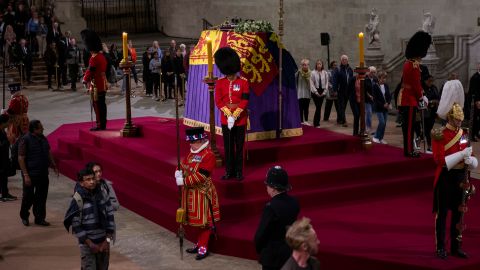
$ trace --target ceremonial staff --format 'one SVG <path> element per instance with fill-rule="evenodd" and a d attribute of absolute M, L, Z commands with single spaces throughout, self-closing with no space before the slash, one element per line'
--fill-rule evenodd
<path fill-rule="evenodd" d="M 469 165 L 465 164 L 465 175 L 463 181 L 459 184 L 462 190 L 462 194 L 461 203 L 459 206 L 460 218 L 459 222 L 455 225 L 458 232 L 457 241 L 460 242 L 462 241 L 462 234 L 466 227 L 464 220 L 464 215 L 468 210 L 467 203 L 471 196 L 475 195 L 475 188 L 473 184 L 471 184 L 469 180 L 470 176 L 470 172 Z M 470 105 L 470 116 L 467 131 L 467 135 L 470 136 L 470 132 L 468 132 L 473 130 L 473 119 L 474 115 L 475 103 L 474 93 L 472 93 L 471 101 L 469 105 Z M 468 137 L 468 148 L 472 142 Z M 472 135 L 475 136 L 475 134 Z"/>
<path fill-rule="evenodd" d="M 183 223 L 185 220 L 185 209 L 182 208 L 182 186 L 178 186 L 179 206 L 176 213 L 176 220 L 179 224 L 177 235 L 179 239 L 179 243 L 180 253 L 181 260 L 183 260 L 183 246 L 185 231 L 183 227 Z M 180 134 L 179 115 L 179 111 L 178 92 L 176 88 L 175 93 L 175 103 L 176 125 L 176 131 L 177 153 L 177 166 L 178 170 L 182 170 L 180 162 Z"/>
<path fill-rule="evenodd" d="M 280 138 L 282 131 L 282 86 L 283 61 L 282 58 L 283 58 L 282 53 L 283 49 L 282 45 L 283 29 L 283 16 L 284 12 L 283 7 L 283 0 L 280 0 L 279 7 L 279 40 L 278 44 L 279 48 L 279 79 L 278 100 L 278 128 L 276 134 L 276 138 Z"/>

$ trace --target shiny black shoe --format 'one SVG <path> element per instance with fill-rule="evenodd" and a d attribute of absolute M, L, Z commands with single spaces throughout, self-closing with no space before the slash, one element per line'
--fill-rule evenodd
<path fill-rule="evenodd" d="M 186 252 L 191 254 L 195 254 L 198 253 L 198 248 L 196 245 L 195 247 L 186 249 Z"/>
<path fill-rule="evenodd" d="M 29 226 L 30 224 L 28 219 L 22 219 L 22 224 L 25 226 Z"/>
<path fill-rule="evenodd" d="M 6 201 L 12 201 L 17 200 L 17 197 L 10 194 L 6 194 L 4 197 L 3 195 L 1 199 L 5 202 Z"/>
<path fill-rule="evenodd" d="M 415 152 L 407 153 L 406 152 L 405 157 L 414 158 L 420 158 L 421 156 L 419 152 L 413 151 Z"/>
<path fill-rule="evenodd" d="M 468 254 L 464 251 L 461 249 L 456 249 L 458 250 L 453 250 L 451 251 L 451 255 L 459 258 L 463 258 L 465 259 L 469 258 Z"/>
<path fill-rule="evenodd" d="M 221 179 L 224 180 L 228 180 L 232 178 L 233 178 L 233 174 L 228 173 L 224 173 L 226 174 L 222 176 Z"/>
<path fill-rule="evenodd" d="M 41 226 L 50 226 L 50 223 L 44 220 L 38 222 L 36 221 L 35 220 L 35 224 Z"/>
<path fill-rule="evenodd" d="M 102 129 L 99 127 L 93 127 L 89 130 L 92 131 L 99 131 Z"/>
<path fill-rule="evenodd" d="M 235 177 L 235 180 L 240 181 L 242 181 L 244 178 L 242 174 L 243 173 L 237 173 Z"/>
<path fill-rule="evenodd" d="M 198 255 L 194 258 L 197 260 L 201 260 L 209 256 L 209 252 L 207 252 L 203 254 L 196 254 Z"/>
<path fill-rule="evenodd" d="M 436 250 L 436 256 L 440 258 L 441 259 L 445 259 L 447 258 L 447 254 L 446 250 L 442 248 L 443 249 L 440 249 Z"/>

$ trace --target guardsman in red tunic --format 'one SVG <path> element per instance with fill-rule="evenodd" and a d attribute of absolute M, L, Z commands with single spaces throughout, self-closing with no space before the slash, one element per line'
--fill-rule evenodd
<path fill-rule="evenodd" d="M 27 133 L 28 129 L 29 122 L 28 113 L 29 102 L 26 96 L 22 93 L 20 83 L 10 84 L 9 89 L 11 94 L 11 98 L 8 105 L 6 112 L 9 116 L 9 123 L 7 129 L 7 137 L 11 145 L 22 135 Z"/>
<path fill-rule="evenodd" d="M 461 124 L 464 118 L 463 110 L 459 104 L 455 103 L 447 114 L 448 122 L 446 126 L 432 131 L 432 138 L 433 156 L 437 166 L 434 184 L 434 193 L 433 212 L 436 213 L 435 227 L 436 235 L 436 255 L 443 259 L 447 257 L 447 253 L 445 247 L 446 221 L 448 210 L 451 210 L 450 238 L 451 246 L 451 255 L 463 258 L 467 258 L 467 254 L 461 249 L 462 237 L 461 232 L 457 227 L 461 218 L 461 213 L 459 208 L 462 202 L 463 189 L 460 185 L 466 176 L 466 165 L 472 169 L 476 168 L 478 164 L 477 159 L 472 156 L 472 147 L 468 147 L 468 134 L 461 129 Z"/>
<path fill-rule="evenodd" d="M 214 54 L 216 65 L 225 77 L 218 80 L 216 84 L 215 95 L 215 100 L 216 106 L 222 111 L 221 120 L 224 143 L 226 167 L 226 172 L 222 179 L 225 180 L 233 178 L 240 181 L 243 179 L 243 168 L 244 146 L 247 122 L 247 110 L 249 98 L 249 85 L 247 80 L 236 75 L 240 70 L 240 59 L 237 53 L 231 47 L 222 47 Z"/>
<path fill-rule="evenodd" d="M 431 43 L 431 37 L 427 32 L 419 31 L 412 36 L 407 45 L 405 55 L 407 59 L 404 64 L 403 68 L 402 87 L 399 93 L 397 102 L 402 119 L 402 128 L 404 148 L 404 155 L 408 157 L 418 157 L 421 155 L 414 150 L 413 144 L 414 136 L 414 127 L 416 114 L 419 103 L 426 107 L 428 100 L 423 94 L 423 91 L 421 83 L 421 75 L 420 62 L 422 58 L 426 56 L 429 47 Z"/>
<path fill-rule="evenodd" d="M 81 32 L 82 38 L 87 48 L 91 54 L 89 61 L 89 66 L 85 73 L 83 80 L 83 84 L 89 84 L 89 92 L 91 95 L 92 103 L 96 116 L 96 126 L 91 129 L 92 131 L 105 130 L 107 121 L 107 109 L 105 100 L 107 88 L 107 82 L 105 73 L 107 68 L 107 61 L 102 52 L 102 46 L 101 41 L 97 34 L 93 31 L 86 29 Z"/>
<path fill-rule="evenodd" d="M 186 218 L 185 222 L 187 225 L 203 228 L 194 247 L 186 250 L 188 253 L 197 254 L 196 259 L 201 260 L 208 256 L 208 244 L 210 236 L 216 231 L 215 223 L 220 220 L 220 214 L 218 198 L 216 190 L 212 180 L 212 175 L 216 162 L 215 157 L 209 147 L 209 142 L 206 138 L 203 127 L 190 128 L 186 130 L 186 139 L 191 145 L 190 153 L 185 157 L 181 164 L 181 170 L 176 170 L 175 175 L 177 185 L 182 187 L 182 207 L 186 212 Z"/>

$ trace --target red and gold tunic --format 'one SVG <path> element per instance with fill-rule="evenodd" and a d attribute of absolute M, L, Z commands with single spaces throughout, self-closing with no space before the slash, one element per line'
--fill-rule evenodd
<path fill-rule="evenodd" d="M 182 162 L 181 166 L 184 176 L 184 185 L 182 188 L 182 208 L 186 210 L 186 224 L 193 226 L 208 226 L 211 222 L 211 214 L 213 211 L 214 221 L 220 221 L 220 213 L 217 193 L 211 177 L 215 166 L 215 157 L 211 150 L 207 147 L 198 153 L 189 153 Z M 209 209 L 211 205 L 212 210 Z"/>
<path fill-rule="evenodd" d="M 8 112 L 10 117 L 9 124 L 7 130 L 7 137 L 12 145 L 21 134 L 25 134 L 28 130 L 29 120 L 28 115 L 28 111 L 29 103 L 27 97 L 19 92 L 14 94 L 9 102 L 8 108 Z"/>
<path fill-rule="evenodd" d="M 445 159 L 446 156 L 450 155 L 463 150 L 468 146 L 468 134 L 464 133 L 463 130 L 454 128 L 454 127 L 448 124 L 445 128 L 434 130 L 432 136 L 432 146 L 433 158 L 437 165 L 434 182 L 434 188 L 438 181 L 440 175 L 442 171 L 442 168 L 446 166 Z M 452 169 L 462 169 L 465 165 L 464 165 L 463 160 Z"/>
<path fill-rule="evenodd" d="M 83 80 L 88 83 L 92 82 L 94 80 L 96 88 L 99 93 L 104 92 L 108 89 L 106 77 L 107 61 L 103 53 L 93 53 L 89 60 L 89 66 L 85 73 Z"/>
<path fill-rule="evenodd" d="M 234 126 L 241 126 L 247 124 L 247 114 L 246 110 L 248 105 L 249 95 L 249 85 L 248 81 L 244 78 L 238 77 L 237 76 L 235 80 L 231 81 L 226 77 L 225 77 L 218 80 L 216 84 L 215 93 L 215 100 L 216 106 L 220 109 L 226 106 L 231 112 L 233 114 L 236 108 L 240 108 L 243 110 L 235 122 Z M 221 125 L 227 125 L 227 118 L 224 113 L 221 113 Z"/>
<path fill-rule="evenodd" d="M 403 69 L 402 84 L 402 88 L 398 95 L 398 106 L 412 106 L 417 107 L 419 101 L 423 95 L 423 91 L 421 83 L 421 75 L 420 62 L 413 60 L 407 60 L 404 64 Z"/>

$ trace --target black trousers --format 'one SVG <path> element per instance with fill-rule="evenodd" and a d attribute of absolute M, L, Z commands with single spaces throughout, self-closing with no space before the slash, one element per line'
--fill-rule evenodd
<path fill-rule="evenodd" d="M 18 65 L 19 74 L 24 81 L 31 81 L 31 80 L 32 62 L 27 62 L 23 64 L 25 65 Z"/>
<path fill-rule="evenodd" d="M 78 64 L 69 64 L 68 67 L 69 75 L 71 84 L 71 88 L 75 90 L 76 89 L 76 85 L 78 76 L 79 66 Z"/>
<path fill-rule="evenodd" d="M 332 105 L 335 105 L 335 109 L 338 113 L 339 106 L 338 108 L 338 101 L 337 99 L 331 100 L 333 99 L 327 99 L 325 104 L 325 108 L 323 120 L 326 121 L 328 121 L 329 120 L 332 107 Z"/>
<path fill-rule="evenodd" d="M 0 192 L 2 195 L 2 197 L 4 197 L 9 194 L 8 183 L 8 178 L 6 174 L 0 173 Z"/>
<path fill-rule="evenodd" d="M 233 126 L 231 130 L 228 129 L 227 125 L 222 125 L 223 138 L 224 142 L 225 156 L 226 169 L 226 173 L 232 175 L 243 175 L 243 153 L 245 138 L 246 126 Z"/>
<path fill-rule="evenodd" d="M 160 81 L 160 74 L 156 73 L 152 73 L 151 75 L 153 87 L 153 92 L 155 96 L 156 97 L 157 97 L 161 96 L 160 89 L 161 88 Z"/>
<path fill-rule="evenodd" d="M 96 123 L 98 128 L 102 129 L 106 129 L 107 119 L 107 108 L 105 98 L 105 93 L 100 94 L 99 92 L 97 101 L 93 101 L 93 105 L 96 116 Z"/>
<path fill-rule="evenodd" d="M 428 116 L 430 117 L 425 117 L 425 121 L 424 119 L 425 125 L 425 134 L 428 146 L 431 147 L 431 132 L 435 123 L 435 117 L 432 117 Z M 435 112 L 431 112 L 431 115 L 435 115 L 436 114 Z"/>
<path fill-rule="evenodd" d="M 68 66 L 64 63 L 59 63 L 59 67 L 58 71 L 59 75 L 59 81 L 61 77 L 61 81 L 62 85 L 66 85 L 68 84 L 67 75 L 67 68 Z"/>
<path fill-rule="evenodd" d="M 47 66 L 47 75 L 48 73 L 47 82 L 49 88 L 52 88 L 52 76 L 53 78 L 53 79 L 57 80 L 57 88 L 61 87 L 60 80 L 61 82 L 60 77 L 59 68 L 55 68 L 54 66 Z"/>
<path fill-rule="evenodd" d="M 299 100 L 298 98 L 299 106 L 300 116 L 301 122 L 303 122 L 308 121 L 309 109 L 310 99 L 308 98 L 300 98 Z"/>
<path fill-rule="evenodd" d="M 145 86 L 146 94 L 153 94 L 153 79 L 151 74 L 147 73 L 149 71 L 145 71 L 144 69 L 143 74 L 143 79 Z"/>
<path fill-rule="evenodd" d="M 20 216 L 23 219 L 28 219 L 30 214 L 29 211 L 33 204 L 33 213 L 36 222 L 40 222 L 45 220 L 46 214 L 46 202 L 48 194 L 49 182 L 48 175 L 40 176 L 30 175 L 31 182 L 31 186 L 27 187 L 28 186 L 23 185 L 23 196 L 21 205 Z"/>
<path fill-rule="evenodd" d="M 416 117 L 417 107 L 415 106 L 399 106 L 399 113 L 401 114 L 402 118 L 402 129 L 403 137 L 404 153 L 405 155 L 409 155 L 410 153 L 414 152 L 413 142 L 414 136 L 414 128 Z"/>
<path fill-rule="evenodd" d="M 473 123 L 473 128 L 471 136 L 471 138 L 474 138 L 476 135 L 477 137 L 479 136 L 480 128 L 480 109 L 477 109 L 476 105 L 475 107 L 474 105 Z"/>
<path fill-rule="evenodd" d="M 458 209 L 461 203 L 462 191 L 460 185 L 465 175 L 465 171 L 462 169 L 451 169 L 449 172 L 445 167 L 441 173 L 434 191 L 434 211 L 437 213 L 435 223 L 436 249 L 444 249 L 446 240 L 446 222 L 448 211 L 451 210 L 450 237 L 451 248 L 454 252 L 461 246 L 461 239 L 459 237 L 460 233 L 456 226 L 460 221 L 461 213 Z"/>
<path fill-rule="evenodd" d="M 348 98 L 347 94 L 343 93 L 338 93 L 338 97 L 337 102 L 338 102 L 337 113 L 337 123 L 340 124 L 345 124 L 346 122 L 346 118 L 345 114 L 346 108 L 348 102 Z"/>
<path fill-rule="evenodd" d="M 356 102 L 352 102 L 350 99 L 350 107 L 352 111 L 354 117 L 353 122 L 353 135 L 359 135 L 360 121 L 360 104 L 355 101 Z"/>
<path fill-rule="evenodd" d="M 320 126 L 321 112 L 322 107 L 325 97 L 326 96 L 322 96 L 320 97 L 314 94 L 312 96 L 315 106 L 315 111 L 313 121 L 313 125 L 316 127 Z"/>

